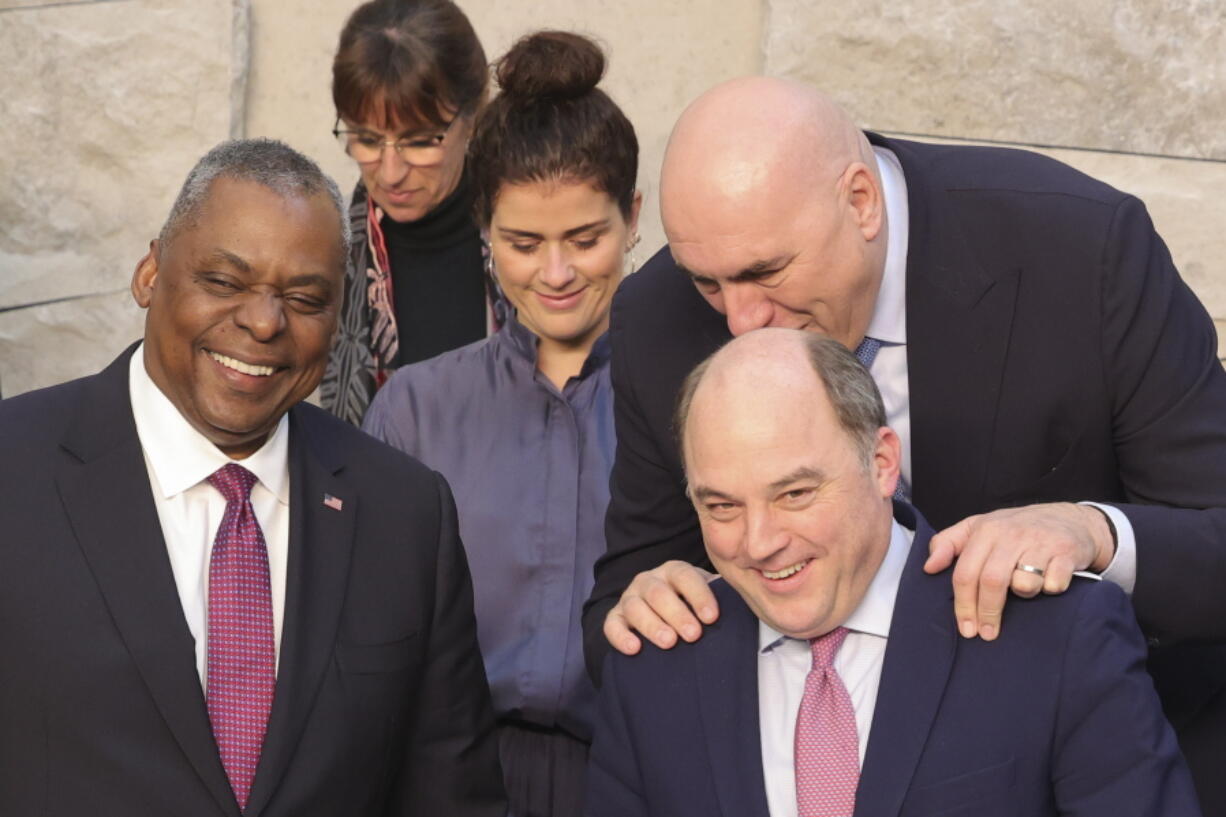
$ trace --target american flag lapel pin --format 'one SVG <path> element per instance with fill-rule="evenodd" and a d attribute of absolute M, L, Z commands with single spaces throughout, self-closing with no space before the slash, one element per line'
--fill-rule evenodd
<path fill-rule="evenodd" d="M 329 494 L 325 493 L 323 499 L 323 504 L 328 507 L 339 512 L 343 509 L 343 502 L 341 499 Z"/>

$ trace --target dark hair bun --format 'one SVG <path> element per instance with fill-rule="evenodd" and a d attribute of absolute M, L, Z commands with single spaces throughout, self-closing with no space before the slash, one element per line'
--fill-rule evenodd
<path fill-rule="evenodd" d="M 572 98 L 584 95 L 594 89 L 604 74 L 606 64 L 604 55 L 599 46 L 589 38 L 574 33 L 562 31 L 541 31 L 521 38 L 496 64 L 496 77 L 503 94 L 518 102 L 528 102 L 535 99 L 558 98 Z"/>

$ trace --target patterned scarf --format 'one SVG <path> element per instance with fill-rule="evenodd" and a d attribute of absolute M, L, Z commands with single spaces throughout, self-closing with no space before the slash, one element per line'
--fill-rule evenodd
<path fill-rule="evenodd" d="M 383 213 L 368 196 L 364 185 L 359 180 L 349 210 L 352 240 L 337 335 L 330 352 L 328 364 L 320 389 L 320 403 L 326 410 L 355 425 L 359 425 L 376 390 L 385 383 L 394 370 L 399 350 L 399 336 L 395 315 L 391 269 L 381 224 Z M 490 269 L 488 244 L 484 240 L 482 249 L 486 276 L 487 335 L 495 332 L 503 322 L 507 306 Z"/>
<path fill-rule="evenodd" d="M 393 283 L 386 245 L 381 225 L 382 212 L 371 198 L 367 200 L 368 258 L 373 262 L 366 267 L 367 300 L 371 313 L 371 331 L 370 346 L 374 360 L 376 389 L 385 383 L 399 352 L 399 337 L 394 311 Z"/>

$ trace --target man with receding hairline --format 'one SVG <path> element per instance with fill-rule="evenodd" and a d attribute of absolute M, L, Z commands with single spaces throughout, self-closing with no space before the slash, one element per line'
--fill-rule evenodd
<path fill-rule="evenodd" d="M 137 264 L 130 289 L 146 315 L 145 334 L 102 373 L 0 402 L 0 814 L 54 817 L 182 817 L 383 817 L 433 814 L 503 817 L 505 810 L 489 694 L 477 645 L 470 581 L 449 488 L 438 474 L 303 401 L 318 385 L 336 327 L 349 235 L 339 190 L 313 162 L 280 142 L 244 139 L 217 145 L 191 171 L 158 238 Z"/>
<path fill-rule="evenodd" d="M 1008 627 L 1006 596 L 1064 592 L 1076 570 L 1094 573 L 1128 591 L 1154 650 L 1150 665 L 1212 813 L 1226 813 L 1226 792 L 1215 769 L 1226 744 L 1226 652 L 1189 643 L 1226 638 L 1226 597 L 1220 592 L 1226 527 L 1226 375 L 1218 361 L 1213 323 L 1180 278 L 1140 202 L 1052 160 L 1018 150 L 916 144 L 860 132 L 830 99 L 804 84 L 773 78 L 745 78 L 718 85 L 687 108 L 670 137 L 661 177 L 661 210 L 670 246 L 625 283 L 613 305 L 611 328 L 618 446 L 607 525 L 608 544 L 584 618 L 590 669 L 596 672 L 609 640 L 620 652 L 636 652 L 643 637 L 662 647 L 695 639 L 720 613 L 710 592 L 697 521 L 685 496 L 669 418 L 683 374 L 727 339 L 764 326 L 800 328 L 832 336 L 864 359 L 882 391 L 888 417 L 901 442 L 901 491 L 938 526 L 927 570 L 952 570 L 955 615 L 962 635 L 992 640 Z"/>
<path fill-rule="evenodd" d="M 615 654 L 607 664 L 589 771 L 589 816 L 878 817 L 897 814 L 1070 815 L 1109 817 L 1199 814 L 1190 778 L 1143 665 L 1145 645 L 1123 593 L 1113 584 L 1080 580 L 1063 595 L 1017 603 L 999 640 L 960 640 L 950 614 L 948 582 L 922 570 L 932 529 L 910 505 L 891 501 L 899 473 L 900 447 L 869 374 L 840 343 L 817 334 L 769 328 L 740 335 L 692 373 L 682 388 L 677 424 L 691 501 L 699 518 L 707 552 L 722 578 L 711 585 L 722 614 L 698 642 L 630 657 Z"/>

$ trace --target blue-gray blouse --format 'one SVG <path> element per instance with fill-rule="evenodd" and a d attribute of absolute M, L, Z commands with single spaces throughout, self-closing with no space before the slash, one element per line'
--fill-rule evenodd
<path fill-rule="evenodd" d="M 579 374 L 560 391 L 536 370 L 536 337 L 512 317 L 495 336 L 398 370 L 376 396 L 364 420 L 363 429 L 443 473 L 455 493 L 461 534 L 472 571 L 479 638 L 497 716 L 560 729 L 589 740 L 595 692 L 584 670 L 580 610 L 592 587 L 592 565 L 605 549 L 603 522 L 609 498 L 608 479 L 615 447 L 607 334 L 597 341 Z"/>

